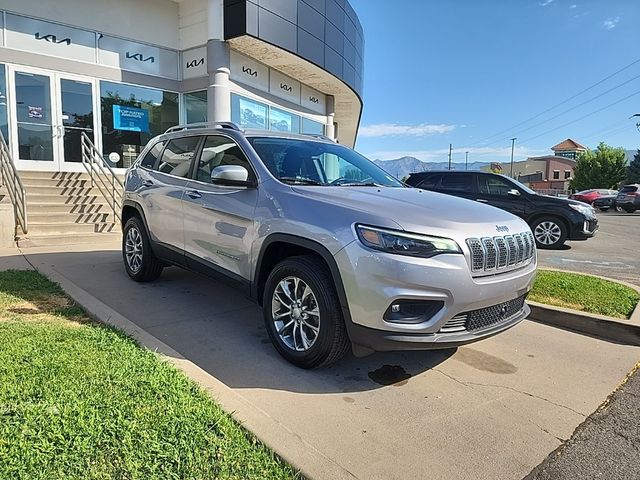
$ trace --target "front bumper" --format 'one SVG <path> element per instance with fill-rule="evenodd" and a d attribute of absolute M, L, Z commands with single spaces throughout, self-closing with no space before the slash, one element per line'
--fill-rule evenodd
<path fill-rule="evenodd" d="M 339 252 L 335 257 L 341 274 L 349 307 L 350 321 L 347 326 L 351 339 L 354 344 L 377 350 L 422 349 L 448 348 L 476 341 L 493 335 L 518 323 L 528 315 L 529 309 L 525 304 L 520 310 L 488 327 L 471 331 L 465 330 L 445 333 L 441 330 L 449 321 L 462 314 L 511 301 L 527 294 L 534 280 L 536 264 L 535 259 L 527 265 L 516 270 L 491 276 L 472 277 L 466 256 L 444 254 L 428 259 L 401 256 L 371 251 L 354 241 Z M 442 308 L 424 322 L 403 324 L 384 320 L 384 314 L 394 302 L 405 300 L 430 301 L 442 302 Z"/>
<path fill-rule="evenodd" d="M 595 218 L 584 218 L 580 221 L 573 224 L 572 226 L 571 233 L 568 239 L 571 240 L 585 240 L 594 237 L 599 228 L 598 220 L 594 217 Z"/>

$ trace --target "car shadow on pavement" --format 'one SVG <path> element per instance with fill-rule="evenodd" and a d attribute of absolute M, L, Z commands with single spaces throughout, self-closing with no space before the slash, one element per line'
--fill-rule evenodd
<path fill-rule="evenodd" d="M 224 282 L 215 280 L 174 267 L 167 268 L 156 282 L 143 284 L 134 282 L 125 274 L 119 251 L 105 251 L 32 254 L 25 252 L 33 265 L 52 268 L 66 278 L 230 387 L 272 389 L 306 393 L 340 393 L 366 391 L 389 385 L 402 386 L 413 376 L 435 367 L 453 355 L 456 349 L 407 352 L 378 352 L 363 358 L 356 358 L 350 353 L 337 363 L 329 367 L 308 371 L 293 366 L 280 357 L 271 344 L 264 326 L 261 309 L 240 290 Z"/>

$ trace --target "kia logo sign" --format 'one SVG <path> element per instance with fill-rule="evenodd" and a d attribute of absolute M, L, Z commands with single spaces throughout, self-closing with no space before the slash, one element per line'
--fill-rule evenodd
<path fill-rule="evenodd" d="M 258 72 L 250 68 L 251 67 L 242 66 L 242 72 L 250 76 L 256 77 L 258 76 Z"/>
<path fill-rule="evenodd" d="M 313 96 L 309 96 L 308 99 L 311 102 L 317 104 L 319 103 L 319 99 L 317 97 Z"/>
<path fill-rule="evenodd" d="M 191 60 L 191 61 L 186 63 L 186 68 L 192 68 L 197 67 L 204 64 L 204 56 L 203 58 Z"/>
<path fill-rule="evenodd" d="M 292 92 L 292 87 L 288 85 L 285 83 L 280 83 L 280 88 L 285 91 L 290 92 Z"/>
<path fill-rule="evenodd" d="M 142 62 L 148 62 L 155 63 L 155 57 L 151 56 L 144 58 L 144 56 L 140 53 L 131 54 L 130 52 L 126 52 L 126 58 L 136 60 Z"/>
<path fill-rule="evenodd" d="M 38 40 L 42 40 L 46 41 L 50 43 L 60 44 L 64 43 L 69 46 L 72 42 L 70 38 L 66 38 L 59 40 L 58 41 L 57 36 L 52 34 L 42 35 L 41 36 L 39 32 L 35 32 L 35 39 Z"/>

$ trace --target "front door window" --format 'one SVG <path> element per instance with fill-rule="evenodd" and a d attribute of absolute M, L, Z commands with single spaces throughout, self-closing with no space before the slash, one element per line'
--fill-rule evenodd
<path fill-rule="evenodd" d="M 79 81 L 67 79 L 60 79 L 61 101 L 61 118 L 63 130 L 63 148 L 64 162 L 80 162 L 82 154 L 81 149 L 81 133 L 84 132 L 88 135 L 92 142 L 94 142 L 93 127 L 94 123 L 93 106 L 92 84 L 88 82 Z"/>

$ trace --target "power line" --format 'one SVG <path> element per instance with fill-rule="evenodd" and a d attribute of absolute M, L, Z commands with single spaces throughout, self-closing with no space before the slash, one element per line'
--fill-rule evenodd
<path fill-rule="evenodd" d="M 640 59 L 638 59 L 623 67 L 611 74 L 568 98 L 541 112 L 519 123 L 497 133 L 489 136 L 482 140 L 468 145 L 463 148 L 466 148 L 478 145 L 488 140 L 504 134 L 541 116 L 565 104 L 598 86 L 615 76 L 633 66 L 640 63 Z"/>

